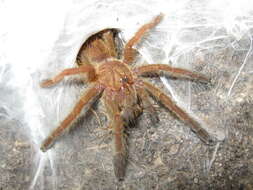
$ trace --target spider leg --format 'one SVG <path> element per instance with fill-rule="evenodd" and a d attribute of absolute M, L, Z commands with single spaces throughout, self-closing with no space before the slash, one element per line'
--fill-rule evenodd
<path fill-rule="evenodd" d="M 84 93 L 84 94 L 80 99 L 68 116 L 61 122 L 60 126 L 53 130 L 49 136 L 43 141 L 40 149 L 44 152 L 46 152 L 52 145 L 59 136 L 60 136 L 69 129 L 82 110 L 84 106 L 85 106 L 97 97 L 99 96 L 99 95 L 102 91 L 103 90 L 96 85 L 94 85 Z"/>
<path fill-rule="evenodd" d="M 125 175 L 126 166 L 127 160 L 126 141 L 124 137 L 124 122 L 120 114 L 120 111 L 117 104 L 113 101 L 112 102 L 111 97 L 105 96 L 103 98 L 106 109 L 107 109 L 108 115 L 112 129 L 113 139 L 113 161 L 114 171 L 115 175 L 118 180 L 123 180 Z"/>
<path fill-rule="evenodd" d="M 205 129 L 201 127 L 200 123 L 198 122 L 194 119 L 187 113 L 182 109 L 170 98 L 164 93 L 162 91 L 155 87 L 151 84 L 149 82 L 143 81 L 144 88 L 148 90 L 151 94 L 152 95 L 166 107 L 171 111 L 180 119 L 190 126 L 191 130 L 196 133 L 199 138 L 204 142 L 207 144 L 213 144 L 214 142 L 212 138 L 209 134 Z"/>
<path fill-rule="evenodd" d="M 88 64 L 86 64 L 76 68 L 72 68 L 63 70 L 63 71 L 51 79 L 47 79 L 41 82 L 40 85 L 43 88 L 52 86 L 60 82 L 66 76 L 78 74 L 84 73 L 88 73 L 88 80 L 91 81 L 95 78 L 95 69 L 92 65 Z"/>
<path fill-rule="evenodd" d="M 152 105 L 152 103 L 150 101 L 148 92 L 145 89 L 141 88 L 136 88 L 138 96 L 140 99 L 141 104 L 143 109 L 147 111 L 150 117 L 152 122 L 155 124 L 159 122 L 159 119 L 155 109 Z"/>
<path fill-rule="evenodd" d="M 151 65 L 146 65 L 136 68 L 136 71 L 137 75 L 142 76 L 151 76 L 155 74 L 157 75 L 163 74 L 162 72 L 164 72 L 164 74 L 168 74 L 169 76 L 177 78 L 183 78 L 193 80 L 197 80 L 203 82 L 208 82 L 209 80 L 208 78 L 200 74 L 195 73 L 185 69 L 171 67 L 171 66 L 163 64 L 149 64 Z"/>
<path fill-rule="evenodd" d="M 163 14 L 159 14 L 161 15 L 156 16 L 152 21 L 144 25 L 135 33 L 134 37 L 133 37 L 129 40 L 125 46 L 124 53 L 124 58 L 123 62 L 127 64 L 130 64 L 134 59 L 136 54 L 136 50 L 132 47 L 136 44 L 137 44 L 146 33 L 153 28 L 158 24 L 159 24 L 162 18 L 163 18 Z"/>

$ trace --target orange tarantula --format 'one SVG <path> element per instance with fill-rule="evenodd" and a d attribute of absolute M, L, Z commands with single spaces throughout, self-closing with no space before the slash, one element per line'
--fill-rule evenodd
<path fill-rule="evenodd" d="M 150 107 L 149 94 L 160 102 L 180 119 L 184 121 L 198 136 L 201 140 L 207 144 L 211 144 L 213 140 L 206 130 L 201 127 L 199 123 L 178 106 L 173 100 L 158 88 L 145 80 L 144 76 L 148 77 L 151 73 L 157 75 L 164 73 L 172 77 L 209 82 L 206 77 L 181 68 L 175 68 L 162 64 L 151 64 L 132 68 L 132 64 L 138 52 L 133 47 L 141 41 L 142 37 L 162 20 L 163 16 L 161 13 L 150 22 L 142 26 L 131 39 L 127 42 L 123 48 L 120 48 L 119 30 L 112 28 L 103 30 L 89 37 L 81 47 L 77 56 L 76 61 L 78 67 L 64 70 L 54 77 L 50 79 L 42 81 L 41 87 L 49 87 L 58 83 L 66 76 L 73 75 L 80 75 L 84 77 L 89 84 L 88 89 L 83 93 L 71 112 L 47 138 L 42 142 L 41 149 L 43 152 L 47 151 L 57 138 L 69 129 L 84 107 L 89 105 L 89 103 L 101 97 L 107 111 L 109 123 L 108 126 L 112 131 L 113 137 L 113 147 L 114 151 L 113 158 L 113 163 L 115 176 L 120 180 L 124 179 L 127 158 L 126 141 L 124 138 L 124 131 L 125 127 L 140 115 L 146 107 Z"/>

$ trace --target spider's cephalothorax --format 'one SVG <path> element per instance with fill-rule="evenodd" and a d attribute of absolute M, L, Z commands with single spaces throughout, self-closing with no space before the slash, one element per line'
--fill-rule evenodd
<path fill-rule="evenodd" d="M 125 174 L 126 160 L 127 155 L 126 148 L 126 144 L 123 133 L 126 126 L 135 122 L 133 122 L 143 111 L 143 109 L 153 112 L 149 99 L 150 95 L 160 102 L 180 119 L 184 121 L 198 136 L 201 140 L 207 144 L 212 144 L 213 140 L 206 130 L 201 127 L 200 124 L 182 109 L 168 96 L 158 88 L 145 80 L 144 76 L 155 74 L 159 77 L 159 74 L 164 73 L 172 77 L 208 82 L 207 78 L 199 74 L 180 68 L 175 68 L 162 64 L 151 64 L 132 68 L 132 64 L 136 56 L 137 52 L 133 47 L 139 42 L 146 33 L 160 22 L 164 15 L 160 14 L 154 18 L 151 22 L 144 25 L 138 30 L 133 38 L 132 38 L 123 46 L 118 34 L 121 32 L 117 29 L 105 29 L 89 37 L 85 42 L 80 49 L 76 59 L 77 68 L 66 69 L 51 79 L 46 80 L 41 83 L 41 87 L 48 87 L 54 85 L 62 80 L 65 76 L 74 75 L 81 75 L 89 84 L 88 89 L 83 93 L 71 112 L 60 124 L 43 142 L 41 146 L 42 151 L 47 151 L 57 138 L 66 131 L 68 130 L 80 113 L 84 106 L 88 106 L 90 102 L 101 97 L 107 112 L 109 121 L 108 126 L 112 131 L 114 137 L 113 146 L 114 151 L 113 160 L 114 170 L 115 174 L 118 179 L 123 179 Z"/>

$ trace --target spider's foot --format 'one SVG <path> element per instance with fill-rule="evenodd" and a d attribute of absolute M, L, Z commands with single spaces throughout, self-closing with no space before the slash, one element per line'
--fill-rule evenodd
<path fill-rule="evenodd" d="M 53 80 L 49 79 L 45 80 L 44 80 L 40 83 L 40 87 L 44 88 L 49 87 L 53 85 L 54 85 L 54 84 Z"/>
<path fill-rule="evenodd" d="M 53 143 L 51 138 L 49 137 L 50 138 L 46 138 L 42 143 L 40 149 L 42 152 L 45 152 L 52 147 Z"/>
<path fill-rule="evenodd" d="M 196 133 L 198 136 L 205 144 L 210 145 L 215 145 L 216 141 L 215 140 L 206 130 L 202 129 L 197 132 Z"/>
<path fill-rule="evenodd" d="M 161 21 L 164 17 L 165 16 L 164 13 L 160 13 L 159 15 L 155 17 L 154 22 L 156 24 L 160 23 Z"/>
<path fill-rule="evenodd" d="M 211 82 L 211 78 L 208 77 L 203 75 L 199 75 L 199 77 L 198 81 L 206 84 Z"/>
<path fill-rule="evenodd" d="M 126 159 L 125 155 L 121 153 L 116 153 L 118 154 L 114 155 L 113 159 L 114 171 L 116 178 L 120 181 L 124 180 L 126 165 Z"/>
<path fill-rule="evenodd" d="M 216 144 L 216 140 L 214 138 L 210 137 L 208 139 L 204 141 L 206 144 L 212 146 Z"/>
<path fill-rule="evenodd" d="M 42 152 L 46 152 L 47 150 L 47 148 L 42 144 L 40 148 L 40 149 Z"/>
<path fill-rule="evenodd" d="M 160 121 L 160 120 L 157 114 L 153 113 L 155 114 L 150 114 L 150 119 L 152 123 L 152 124 L 157 125 Z"/>

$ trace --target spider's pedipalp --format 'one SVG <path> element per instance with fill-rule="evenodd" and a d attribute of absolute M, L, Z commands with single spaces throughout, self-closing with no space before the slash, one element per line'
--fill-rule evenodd
<path fill-rule="evenodd" d="M 127 160 L 126 141 L 124 137 L 124 125 L 121 117 L 119 115 L 117 118 L 117 115 L 114 119 L 113 124 L 113 134 L 114 138 L 113 142 L 114 150 L 113 160 L 114 170 L 115 175 L 118 180 L 123 180 L 125 175 L 126 165 Z"/>
<path fill-rule="evenodd" d="M 111 100 L 111 97 L 110 97 L 105 93 L 102 98 L 108 113 L 108 117 L 110 121 L 110 124 L 112 128 L 113 140 L 113 161 L 114 171 L 115 175 L 118 180 L 122 180 L 124 179 L 126 166 L 127 161 L 126 140 L 124 137 L 124 123 L 122 117 L 121 117 L 119 108 L 117 102 Z"/>
<path fill-rule="evenodd" d="M 215 144 L 213 139 L 205 129 L 201 127 L 200 123 L 198 122 L 194 119 L 187 113 L 182 109 L 164 93 L 162 91 L 151 84 L 149 82 L 143 81 L 143 84 L 144 86 L 151 94 L 153 96 L 159 101 L 168 109 L 172 112 L 180 119 L 190 126 L 191 130 L 196 133 L 199 138 L 204 142 L 209 145 Z"/>
<path fill-rule="evenodd" d="M 47 79 L 41 82 L 40 85 L 40 86 L 44 88 L 52 86 L 58 83 L 62 80 L 63 80 L 65 76 L 73 75 L 77 74 L 86 73 L 88 74 L 88 80 L 91 81 L 95 78 L 95 69 L 92 65 L 88 64 L 85 64 L 77 68 L 72 68 L 63 70 L 63 71 L 51 79 Z"/>
<path fill-rule="evenodd" d="M 124 58 L 123 62 L 127 64 L 129 64 L 133 61 L 135 57 L 137 52 L 136 51 L 133 47 L 133 46 L 137 44 L 147 32 L 153 28 L 158 24 L 160 23 L 164 15 L 162 13 L 157 16 L 150 22 L 142 26 L 135 34 L 127 43 L 125 46 L 124 53 Z"/>
<path fill-rule="evenodd" d="M 151 76 L 159 76 L 163 71 L 166 76 L 166 74 L 171 77 L 187 79 L 193 80 L 197 80 L 201 82 L 205 82 L 206 83 L 210 81 L 208 78 L 200 74 L 184 69 L 171 67 L 171 66 L 163 64 L 149 64 L 151 65 L 146 65 L 136 68 L 136 74 L 140 76 L 146 76 L 151 74 Z"/>
<path fill-rule="evenodd" d="M 59 127 L 58 127 L 54 130 L 51 133 L 43 142 L 41 146 L 41 150 L 44 152 L 45 152 L 52 146 L 56 139 L 69 129 L 75 120 L 79 115 L 83 108 L 85 106 L 97 97 L 99 96 L 99 95 L 102 91 L 102 89 L 96 85 L 93 85 L 92 87 L 88 89 L 85 93 L 80 99 L 74 107 L 72 111 L 70 113 L 61 123 Z"/>

